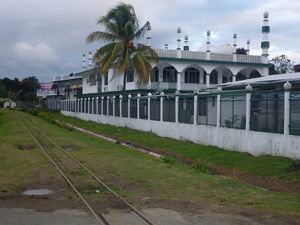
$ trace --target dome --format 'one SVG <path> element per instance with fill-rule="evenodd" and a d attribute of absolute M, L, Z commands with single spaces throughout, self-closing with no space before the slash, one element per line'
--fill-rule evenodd
<path fill-rule="evenodd" d="M 218 53 L 223 54 L 233 54 L 233 47 L 229 44 L 225 44 L 221 46 L 214 52 Z"/>
<path fill-rule="evenodd" d="M 206 52 L 207 46 L 206 45 L 202 45 L 199 49 L 200 52 Z M 217 49 L 214 45 L 210 45 L 210 51 L 214 53 L 215 51 L 216 53 Z"/>

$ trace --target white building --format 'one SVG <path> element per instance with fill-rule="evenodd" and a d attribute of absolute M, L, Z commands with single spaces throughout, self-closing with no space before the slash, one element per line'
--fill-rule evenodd
<path fill-rule="evenodd" d="M 246 44 L 247 46 L 243 54 L 237 50 L 237 34 L 233 34 L 233 39 L 232 44 L 225 44 L 217 48 L 211 45 L 210 35 L 210 31 L 207 31 L 207 39 L 206 44 L 197 51 L 189 51 L 188 35 L 184 35 L 184 44 L 182 49 L 181 42 L 181 29 L 177 28 L 177 50 L 168 49 L 167 43 L 164 49 L 155 49 L 160 59 L 158 65 L 153 65 L 153 71 L 149 83 L 137 87 L 137 75 L 133 69 L 129 69 L 127 73 L 126 90 L 147 89 L 158 91 L 169 89 L 184 91 L 188 91 L 205 89 L 214 85 L 259 77 L 268 76 L 269 74 L 268 50 L 269 46 L 268 36 L 270 29 L 268 23 L 268 13 L 264 12 L 264 24 L 262 28 L 262 32 L 263 38 L 261 43 L 262 55 L 259 56 L 250 54 L 250 39 Z M 100 74 L 91 69 L 91 53 L 89 53 L 89 69 L 82 74 L 83 94 L 89 94 L 116 91 L 121 91 L 123 88 L 123 75 L 118 74 L 114 74 L 114 69 L 110 69 L 106 77 Z M 148 45 L 151 45 L 150 31 L 148 31 Z M 85 71 L 85 54 L 83 60 L 83 68 Z"/>
<path fill-rule="evenodd" d="M 3 107 L 6 109 L 15 109 L 17 105 L 15 104 L 17 103 L 11 100 L 8 100 L 4 102 Z"/>

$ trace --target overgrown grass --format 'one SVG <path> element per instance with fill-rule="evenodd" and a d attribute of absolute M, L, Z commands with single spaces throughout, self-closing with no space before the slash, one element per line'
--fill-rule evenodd
<path fill-rule="evenodd" d="M 195 163 L 195 165 L 200 164 L 204 167 L 207 165 L 219 165 L 237 170 L 251 175 L 260 176 L 274 176 L 282 179 L 296 182 L 300 181 L 300 171 L 293 171 L 292 166 L 294 161 L 291 159 L 283 157 L 276 157 L 268 155 L 254 156 L 250 154 L 221 149 L 213 146 L 200 145 L 189 142 L 160 137 L 152 133 L 139 131 L 127 128 L 124 128 L 101 124 L 90 121 L 86 121 L 71 117 L 69 117 L 56 113 L 47 112 L 47 113 L 38 114 L 49 121 L 60 120 L 80 127 L 125 141 L 154 150 L 169 157 L 178 158 L 184 161 Z"/>
<path fill-rule="evenodd" d="M 140 152 L 136 151 L 75 131 L 71 132 L 56 125 L 47 122 L 40 118 L 27 115 L 30 120 L 49 136 L 62 146 L 72 145 L 74 150 L 70 153 L 83 162 L 117 191 L 138 205 L 141 198 L 148 197 L 152 199 L 171 200 L 194 203 L 211 203 L 226 204 L 261 209 L 279 213 L 300 215 L 300 195 L 298 194 L 273 192 L 247 184 L 231 178 L 209 174 L 205 172 L 205 166 L 199 164 L 199 171 L 183 164 L 172 163 L 172 158 L 157 159 Z M 120 128 L 98 125 L 94 127 L 94 123 L 86 122 L 60 116 L 57 114 L 50 114 L 55 119 L 62 119 L 73 123 L 79 126 L 83 124 L 99 131 L 103 131 L 107 130 L 111 132 Z M 129 133 L 134 131 L 127 129 L 122 129 L 116 133 L 124 133 L 126 137 L 133 137 Z M 170 139 L 166 139 L 166 143 L 181 143 Z M 82 174 L 74 173 L 80 178 Z M 244 157 L 251 157 L 244 154 L 240 154 Z M 137 132 L 143 135 L 148 135 L 141 132 Z M 150 135 L 153 138 L 159 138 L 153 135 Z M 193 145 L 190 143 L 182 143 L 188 145 Z M 216 152 L 221 150 L 215 149 Z M 125 137 L 121 135 L 117 137 Z"/>
<path fill-rule="evenodd" d="M 29 186 L 39 183 L 40 179 L 39 175 L 40 171 L 45 171 L 44 176 L 49 176 L 49 180 L 62 181 L 59 175 L 46 158 L 20 123 L 15 112 L 4 110 L 0 110 L 0 192 L 4 193 L 13 194 L 22 192 Z M 23 150 L 19 148 L 22 146 L 30 146 L 30 150 Z"/>

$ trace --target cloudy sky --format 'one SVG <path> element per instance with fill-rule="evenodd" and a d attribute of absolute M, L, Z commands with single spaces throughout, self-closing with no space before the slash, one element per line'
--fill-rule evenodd
<path fill-rule="evenodd" d="M 28 0 L 24 1 L 16 0 L 5 1 L 1 0 L 0 13 L 0 79 L 6 76 L 12 78 L 17 77 L 21 78 L 31 75 L 35 75 L 42 81 L 52 79 L 54 75 L 62 75 L 80 71 L 82 54 L 90 51 L 94 52 L 98 45 L 86 45 L 85 38 L 90 32 L 104 29 L 95 23 L 99 17 L 103 15 L 121 0 Z M 209 29 L 212 33 L 212 44 L 216 46 L 232 42 L 232 34 L 236 32 L 238 36 L 238 47 L 246 47 L 246 40 L 251 39 L 251 54 L 261 54 L 260 45 L 261 37 L 262 15 L 264 11 L 269 11 L 271 31 L 270 35 L 271 47 L 270 51 L 271 57 L 281 54 L 285 54 L 300 64 L 300 31 L 299 27 L 300 15 L 300 0 L 292 0 L 194 0 L 124 0 L 124 2 L 132 4 L 142 26 L 148 19 L 152 26 L 152 45 L 157 48 L 162 48 L 164 44 L 168 43 L 170 48 L 176 48 L 176 28 L 181 26 L 183 34 L 190 35 L 190 50 L 198 50 L 205 42 L 205 31 Z"/>

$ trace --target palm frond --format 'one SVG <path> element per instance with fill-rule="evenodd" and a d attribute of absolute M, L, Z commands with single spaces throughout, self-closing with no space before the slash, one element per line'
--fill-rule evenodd
<path fill-rule="evenodd" d="M 86 38 L 86 42 L 88 43 L 92 43 L 96 41 L 113 41 L 115 40 L 115 36 L 112 34 L 107 32 L 95 31 L 97 32 L 93 32 L 87 36 L 89 37 Z"/>
<path fill-rule="evenodd" d="M 132 62 L 135 69 L 137 73 L 138 77 L 137 81 L 137 85 L 139 86 L 143 83 L 147 83 L 151 74 L 152 70 L 151 64 L 149 62 L 141 52 L 136 52 L 136 53 L 133 58 Z"/>
<path fill-rule="evenodd" d="M 141 28 L 134 34 L 134 38 L 139 39 L 137 38 L 143 37 L 146 31 L 151 28 L 150 22 L 148 20 L 145 25 Z"/>

